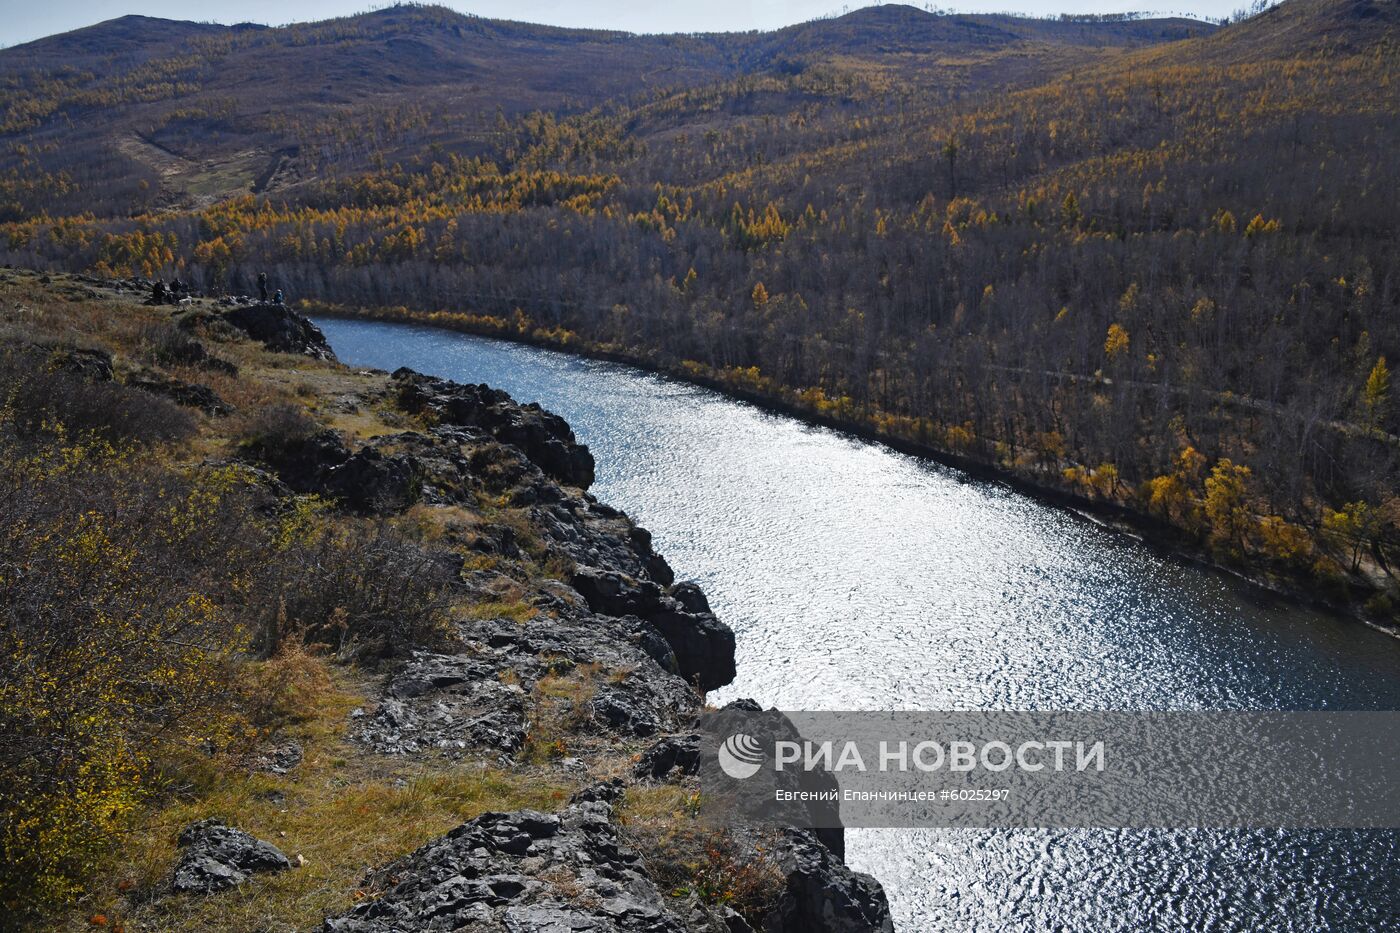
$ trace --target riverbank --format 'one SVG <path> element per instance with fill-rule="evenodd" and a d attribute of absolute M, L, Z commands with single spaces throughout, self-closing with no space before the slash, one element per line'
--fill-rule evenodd
<path fill-rule="evenodd" d="M 4 441 L 40 480 L 23 487 L 53 521 L 51 534 L 6 536 L 8 549 L 53 540 L 63 563 L 71 552 L 139 571 L 129 601 L 172 590 L 160 609 L 131 605 L 119 617 L 137 628 L 146 617 L 180 620 L 179 654 L 149 658 L 124 634 L 122 659 L 93 655 L 107 685 L 158 659 L 161 678 L 196 672 L 208 679 L 181 694 L 174 679 L 159 710 L 114 702 L 103 734 L 138 734 L 159 716 L 170 739 L 89 748 L 114 766 L 83 797 L 123 803 L 118 811 L 74 812 L 42 794 L 37 772 L 19 798 L 26 820 L 4 814 L 6 859 L 45 884 L 46 902 L 34 901 L 36 885 L 3 892 L 12 915 L 45 916 L 39 928 L 381 931 L 409 928 L 428 912 L 453 922 L 564 924 L 600 930 L 890 930 L 889 909 L 878 883 L 843 866 L 841 835 L 708 823 L 694 786 L 695 754 L 682 739 L 710 691 L 734 678 L 734 638 L 695 585 L 678 580 L 643 528 L 590 495 L 594 461 L 563 420 L 498 391 L 418 375 L 359 372 L 339 364 L 318 330 L 277 306 L 230 300 L 146 306 L 143 293 L 79 277 L 0 271 L 0 356 L 9 372 Z M 102 631 L 82 592 L 32 619 L 20 617 L 5 687 L 27 703 L 24 649 L 53 636 L 45 620 Z M 42 707 L 105 709 L 84 680 L 45 669 L 40 655 Z M 84 858 L 16 830 L 49 821 L 83 846 Z M 165 515 L 177 489 L 198 513 Z M 205 695 L 219 698 L 217 718 L 194 705 Z M 123 482 L 121 495 L 78 493 Z M 149 652 L 169 650 L 163 628 Z M 488 885 L 454 885 L 464 877 L 491 879 Z"/>
<path fill-rule="evenodd" d="M 1393 637 L 1400 637 L 1400 623 L 1389 601 L 1392 591 L 1375 587 L 1370 578 L 1390 578 L 1375 567 L 1372 575 L 1318 578 L 1311 563 L 1262 559 L 1257 555 L 1228 554 L 1134 503 L 1134 497 L 1119 502 L 1066 487 L 1060 465 L 1016 469 L 975 455 L 969 450 L 956 451 L 859 418 L 832 412 L 821 396 L 756 387 L 744 378 L 724 378 L 692 363 L 676 363 L 591 345 L 572 334 L 530 328 L 522 323 L 466 314 L 413 312 L 405 309 L 348 308 L 339 306 L 307 305 L 309 312 L 320 316 L 405 323 L 494 338 L 622 364 L 713 390 L 771 411 L 882 444 L 903 453 L 928 458 L 983 480 L 998 483 L 1041 501 L 1129 535 L 1167 556 L 1216 569 L 1287 600 L 1346 616 Z M 896 426 L 913 422 L 885 419 Z"/>

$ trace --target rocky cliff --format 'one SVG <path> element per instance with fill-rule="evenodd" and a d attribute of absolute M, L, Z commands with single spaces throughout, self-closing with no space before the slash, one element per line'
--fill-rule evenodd
<path fill-rule="evenodd" d="M 893 928 L 879 883 L 844 867 L 840 832 L 815 834 L 783 827 L 730 826 L 723 833 L 724 858 L 714 867 L 716 891 L 667 884 L 676 854 L 628 831 L 617 815 L 628 794 L 691 786 L 697 755 L 687 731 L 703 707 L 705 692 L 733 681 L 735 634 L 715 615 L 697 584 L 679 581 L 644 529 L 590 494 L 594 459 L 561 418 L 485 385 L 464 385 L 403 369 L 372 376 L 365 390 L 335 399 L 339 409 L 400 412 L 412 427 L 354 439 L 328 427 L 245 452 L 250 461 L 271 472 L 284 497 L 317 494 L 351 513 L 384 516 L 416 509 L 453 516 L 493 501 L 529 517 L 525 525 L 447 524 L 444 539 L 483 560 L 462 560 L 457 573 L 472 602 L 490 606 L 506 591 L 522 591 L 528 610 L 507 616 L 486 612 L 456 617 L 446 641 L 394 646 L 395 659 L 375 680 L 370 702 L 355 711 L 346 727 L 352 740 L 377 755 L 503 762 L 519 759 L 545 728 L 561 732 L 557 743 L 580 751 L 560 762 L 584 784 L 559 812 L 487 812 L 370 875 L 363 886 L 372 896 L 323 924 L 327 933 L 478 929 L 628 931 L 857 931 Z M 258 306 L 225 312 L 221 319 L 276 351 L 325 360 L 330 349 L 312 323 L 285 309 Z M 522 582 L 516 563 L 527 553 L 552 571 Z M 586 671 L 587 686 L 558 697 L 560 677 Z M 607 763 L 631 756 L 621 773 Z"/>

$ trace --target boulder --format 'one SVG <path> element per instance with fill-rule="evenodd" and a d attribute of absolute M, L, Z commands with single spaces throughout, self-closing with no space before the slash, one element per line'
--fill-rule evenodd
<path fill-rule="evenodd" d="M 551 547 L 574 564 L 597 567 L 626 574 L 636 580 L 665 585 L 673 578 L 670 569 L 650 548 L 650 535 L 636 526 L 624 515 L 592 501 L 586 496 L 548 496 L 546 490 L 537 486 L 539 502 L 531 511 L 531 518 Z"/>
<path fill-rule="evenodd" d="M 693 734 L 665 736 L 645 751 L 633 769 L 634 776 L 640 779 L 663 780 L 675 774 L 686 776 L 698 774 L 701 751 L 701 735 Z"/>
<path fill-rule="evenodd" d="M 735 649 L 735 637 L 732 629 L 710 613 L 688 613 L 667 596 L 667 602 L 674 603 L 675 608 L 669 607 L 645 617 L 669 643 L 676 655 L 679 675 L 703 692 L 716 689 L 732 682 L 736 674 Z"/>
<path fill-rule="evenodd" d="M 567 485 L 587 489 L 594 481 L 595 461 L 586 446 L 578 444 L 571 429 L 563 419 L 533 404 L 504 412 L 500 422 L 493 427 L 493 434 L 499 441 L 519 448 L 546 474 Z"/>
<path fill-rule="evenodd" d="M 172 886 L 176 892 L 208 894 L 241 884 L 254 873 L 283 871 L 291 867 L 290 860 L 276 847 L 241 830 L 228 826 L 218 819 L 209 819 L 192 824 L 180 833 L 177 844 L 184 850 L 174 872 Z"/>
<path fill-rule="evenodd" d="M 279 478 L 297 493 L 321 492 L 331 470 L 350 459 L 351 451 L 342 436 L 334 430 L 325 429 L 306 436 L 287 441 L 271 449 L 259 449 L 254 452 L 275 469 Z"/>
<path fill-rule="evenodd" d="M 367 514 L 384 515 L 402 511 L 421 499 L 421 479 L 423 471 L 416 458 L 403 454 L 387 456 L 375 448 L 367 446 L 327 471 L 322 485 L 324 491 L 357 511 Z"/>
<path fill-rule="evenodd" d="M 265 303 L 234 307 L 220 315 L 223 321 L 258 341 L 270 350 L 301 355 L 322 360 L 334 360 L 335 356 L 322 332 L 313 322 L 283 305 Z"/>
<path fill-rule="evenodd" d="M 644 737 L 656 734 L 661 728 L 661 721 L 644 706 L 635 703 L 627 690 L 618 686 L 606 685 L 598 688 L 586 705 L 586 712 L 594 721 L 609 731 L 616 734 Z"/>
<path fill-rule="evenodd" d="M 647 619 L 666 608 L 665 595 L 658 585 L 650 581 L 638 580 L 616 571 L 590 566 L 579 566 L 570 579 L 570 585 L 580 593 L 593 611 L 615 616 L 635 615 Z"/>
<path fill-rule="evenodd" d="M 266 772 L 279 775 L 286 774 L 295 769 L 303 760 L 304 752 L 300 743 L 290 740 L 273 747 L 259 757 L 257 764 L 259 769 Z"/>
<path fill-rule="evenodd" d="M 770 851 L 785 876 L 785 890 L 778 902 L 764 917 L 761 929 L 766 933 L 809 933 L 816 930 L 825 933 L 894 933 L 893 920 L 883 888 L 872 876 L 852 871 L 812 833 L 804 830 L 788 829 L 781 832 L 777 845 L 770 843 Z"/>
<path fill-rule="evenodd" d="M 53 350 L 49 357 L 48 366 L 51 371 L 65 373 L 90 382 L 113 382 L 113 359 L 111 354 L 103 350 L 78 348 Z"/>
<path fill-rule="evenodd" d="M 201 384 L 187 382 L 152 372 L 141 372 L 127 376 L 126 386 L 168 398 L 183 406 L 196 408 L 210 415 L 229 415 L 234 409 L 209 387 Z"/>
<path fill-rule="evenodd" d="M 675 654 L 678 674 L 702 691 L 712 690 L 731 682 L 736 674 L 734 632 L 710 612 L 691 612 L 678 600 L 666 594 L 655 582 L 637 580 L 619 572 L 584 566 L 576 569 L 570 582 L 595 612 L 616 616 L 634 615 L 645 620 L 657 629 Z M 694 605 L 701 605 L 687 589 L 687 596 Z"/>
<path fill-rule="evenodd" d="M 186 365 L 234 376 L 238 374 L 238 368 L 233 364 L 210 354 L 204 344 L 190 336 L 182 329 L 174 329 L 156 338 L 155 356 L 158 362 L 164 365 Z"/>
<path fill-rule="evenodd" d="M 708 599 L 698 584 L 692 581 L 684 581 L 671 586 L 668 592 L 670 596 L 681 604 L 686 611 L 698 614 L 712 612 Z"/>

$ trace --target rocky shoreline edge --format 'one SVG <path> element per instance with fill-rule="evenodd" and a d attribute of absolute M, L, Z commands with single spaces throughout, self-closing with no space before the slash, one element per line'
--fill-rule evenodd
<path fill-rule="evenodd" d="M 382 509 L 410 499 L 415 486 L 426 501 L 450 502 L 470 482 L 454 448 L 484 432 L 501 445 L 499 455 L 519 477 L 512 493 L 514 504 L 527 504 L 548 547 L 572 563 L 572 574 L 534 597 L 552 613 L 524 622 L 487 618 L 458 623 L 463 647 L 451 653 L 418 650 L 386 679 L 380 705 L 356 718 L 353 729 L 360 740 L 386 754 L 413 754 L 422 749 L 475 749 L 508 754 L 521 747 L 530 725 L 521 682 L 537 680 L 558 664 L 599 664 L 631 671 L 626 678 L 597 690 L 580 712 L 601 731 L 630 739 L 657 737 L 635 765 L 630 781 L 681 781 L 696 773 L 694 739 L 684 733 L 702 709 L 704 693 L 734 679 L 734 632 L 714 616 L 698 584 L 678 581 L 646 530 L 586 492 L 593 479 L 593 459 L 562 418 L 484 385 L 464 385 L 402 369 L 387 377 L 400 409 L 436 422 L 431 432 L 397 434 L 352 453 L 328 443 L 295 479 L 314 488 L 318 484 L 366 508 Z M 499 922 L 510 930 L 749 930 L 751 925 L 732 908 L 681 907 L 649 878 L 643 858 L 627 848 L 614 821 L 613 804 L 627 793 L 627 780 L 615 778 L 578 791 L 559 815 L 528 811 L 484 814 L 378 873 L 388 884 L 381 895 L 324 924 L 326 933 L 380 933 L 408 929 L 452 929 Z M 841 833 L 741 827 L 783 873 L 783 892 L 763 920 L 763 931 L 892 930 L 884 894 L 876 880 L 845 868 Z M 544 878 L 562 872 L 591 897 L 560 900 Z M 303 353 L 317 354 L 325 341 L 308 320 L 286 311 L 298 329 L 314 332 Z"/>
<path fill-rule="evenodd" d="M 717 933 L 893 930 L 889 906 L 880 883 L 845 866 L 842 831 L 723 823 L 722 843 L 693 837 L 709 861 L 702 882 L 673 887 L 618 811 L 628 795 L 672 785 L 700 810 L 697 737 L 689 731 L 706 707 L 703 695 L 735 678 L 734 633 L 712 611 L 699 585 L 678 579 L 643 528 L 589 493 L 594 459 L 561 418 L 485 385 L 466 385 L 402 369 L 395 372 L 355 371 L 361 389 L 330 400 L 347 417 L 377 410 L 406 429 L 358 436 L 329 427 L 247 449 L 240 466 L 255 473 L 272 509 L 311 495 L 348 514 L 378 517 L 443 514 L 448 569 L 480 611 L 453 616 L 447 637 L 375 652 L 392 659 L 370 668 L 368 701 L 350 713 L 349 739 L 373 755 L 448 760 L 458 767 L 511 766 L 527 748 L 539 749 L 542 729 L 562 730 L 547 764 L 577 787 L 559 811 L 486 812 L 365 876 L 356 905 L 322 921 L 324 933 L 386 933 L 415 930 L 604 931 L 713 931 Z M 259 872 L 297 871 L 297 859 L 236 827 L 234 817 L 204 819 L 183 830 L 170 890 L 196 898 L 240 885 Z M 326 339 L 311 321 L 280 305 L 241 302 L 176 308 L 174 324 L 195 337 L 234 331 L 271 351 L 338 368 Z M 140 387 L 219 418 L 231 409 L 209 387 L 166 378 Z M 529 516 L 525 525 L 484 523 L 473 510 L 484 500 Z M 265 755 L 269 770 L 282 774 L 299 766 L 299 747 L 275 747 Z M 524 580 L 509 568 L 526 554 L 552 573 Z M 92 354 L 93 379 L 113 379 L 111 355 Z"/>

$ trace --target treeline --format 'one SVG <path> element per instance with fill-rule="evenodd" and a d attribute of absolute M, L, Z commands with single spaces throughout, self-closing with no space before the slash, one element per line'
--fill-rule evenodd
<path fill-rule="evenodd" d="M 108 220 L 33 216 L 0 227 L 7 260 L 94 270 L 111 275 L 180 276 L 207 290 L 247 291 L 262 270 L 297 298 L 360 306 L 463 313 L 456 324 L 590 347 L 713 378 L 981 460 L 1049 485 L 1154 514 L 1226 555 L 1272 562 L 1338 587 L 1387 590 L 1400 537 L 1400 412 L 1388 376 L 1400 355 L 1397 144 L 1400 47 L 1386 28 L 1279 51 L 1243 26 L 1189 47 L 1163 46 L 1006 94 L 932 95 L 866 63 L 801 62 L 797 67 L 560 115 L 541 112 L 499 124 L 458 153 L 436 145 L 368 172 L 337 174 L 273 199 L 244 197 L 201 211 Z M 398 124 L 419 134 L 431 119 Z M 1393 611 L 1378 595 L 1373 612 Z"/>

